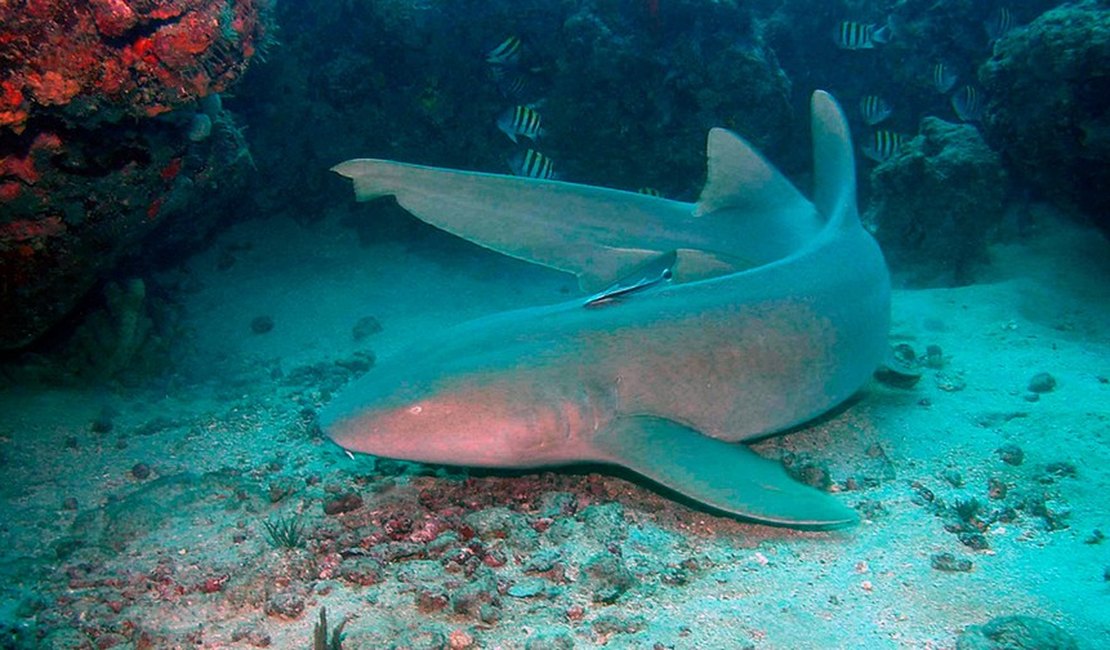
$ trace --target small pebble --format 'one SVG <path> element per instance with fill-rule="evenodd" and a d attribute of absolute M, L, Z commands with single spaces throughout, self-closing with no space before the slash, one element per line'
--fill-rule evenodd
<path fill-rule="evenodd" d="M 973 564 L 970 560 L 964 559 L 958 559 L 951 553 L 946 552 L 932 555 L 930 561 L 932 568 L 940 571 L 953 572 L 967 572 L 972 569 Z"/>
<path fill-rule="evenodd" d="M 938 372 L 935 378 L 935 382 L 938 389 L 947 392 L 958 392 L 966 389 L 966 382 L 959 376 L 948 373 Z"/>
<path fill-rule="evenodd" d="M 1007 484 L 997 477 L 992 477 L 988 479 L 988 497 L 993 500 L 1004 499 L 1008 493 L 1008 488 Z"/>
<path fill-rule="evenodd" d="M 958 534 L 957 537 L 964 545 L 975 550 L 983 550 L 989 548 L 989 544 L 986 538 L 982 533 L 966 531 Z"/>
<path fill-rule="evenodd" d="M 91 429 L 94 433 L 103 434 L 111 432 L 114 427 L 111 416 L 104 413 L 101 413 L 91 424 Z"/>
<path fill-rule="evenodd" d="M 62 506 L 64 510 L 74 511 L 78 509 L 78 502 L 76 498 L 71 496 L 64 499 Z"/>
<path fill-rule="evenodd" d="M 250 325 L 251 330 L 256 334 L 264 334 L 273 330 L 274 326 L 274 320 L 269 316 L 263 315 L 254 318 L 251 322 Z"/>
<path fill-rule="evenodd" d="M 382 327 L 379 321 L 374 316 L 367 316 L 358 320 L 352 329 L 352 336 L 355 341 L 360 341 L 372 335 L 382 331 Z"/>
<path fill-rule="evenodd" d="M 276 615 L 288 619 L 295 619 L 299 617 L 303 614 L 306 605 L 304 597 L 298 593 L 291 591 L 281 591 L 271 595 L 264 606 L 264 611 L 270 615 Z"/>
<path fill-rule="evenodd" d="M 1015 444 L 1010 443 L 1002 446 L 996 449 L 996 453 L 1003 462 L 1010 465 L 1017 466 L 1021 465 L 1024 460 L 1024 453 L 1022 449 Z"/>
<path fill-rule="evenodd" d="M 324 510 L 327 515 L 336 515 L 352 511 L 362 507 L 363 502 L 360 496 L 354 493 L 348 493 L 337 498 L 326 501 L 324 505 Z"/>
<path fill-rule="evenodd" d="M 1053 391 L 1056 385 L 1056 380 L 1052 375 L 1046 372 L 1039 372 L 1030 379 L 1028 386 L 1028 390 L 1033 393 L 1045 393 Z"/>
<path fill-rule="evenodd" d="M 143 480 L 150 476 L 152 471 L 149 465 L 139 462 L 134 465 L 131 469 L 131 473 L 136 479 Z"/>
<path fill-rule="evenodd" d="M 927 346 L 925 356 L 925 366 L 932 369 L 940 369 L 944 367 L 945 363 L 943 352 L 940 346 L 933 344 Z"/>

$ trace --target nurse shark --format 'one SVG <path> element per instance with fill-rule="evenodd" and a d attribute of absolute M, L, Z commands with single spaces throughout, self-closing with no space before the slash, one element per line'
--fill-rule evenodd
<path fill-rule="evenodd" d="M 584 297 L 560 303 L 498 313 L 430 333 L 357 380 L 321 411 L 321 429 L 346 450 L 422 462 L 484 467 L 524 468 L 586 462 L 621 465 L 715 510 L 768 524 L 817 529 L 842 527 L 858 521 L 855 512 L 828 494 L 794 481 L 777 462 L 764 459 L 740 443 L 798 426 L 844 402 L 867 382 L 888 349 L 890 281 L 882 253 L 858 220 L 852 144 L 844 115 L 832 96 L 818 90 L 811 99 L 815 189 L 811 203 L 749 144 L 723 128 L 708 134 L 706 186 L 695 204 L 587 185 L 436 168 L 372 159 L 349 160 L 332 169 L 352 180 L 358 201 L 389 195 L 420 220 L 498 252 L 577 275 Z"/>

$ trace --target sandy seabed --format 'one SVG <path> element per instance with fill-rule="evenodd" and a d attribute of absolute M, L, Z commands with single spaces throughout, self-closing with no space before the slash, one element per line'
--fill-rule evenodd
<path fill-rule="evenodd" d="M 366 353 L 393 355 L 418 333 L 507 307 L 561 301 L 574 291 L 574 279 L 439 237 L 363 245 L 335 217 L 306 227 L 280 220 L 239 225 L 182 271 L 189 350 L 175 379 L 136 389 L 12 389 L 0 395 L 0 454 L 2 477 L 0 620 L 13 630 L 11 647 L 87 648 L 306 648 L 323 606 L 333 627 L 344 619 L 344 648 L 953 648 L 963 628 L 1015 613 L 1050 620 L 1093 649 L 1110 640 L 1110 545 L 1100 534 L 1110 526 L 1110 245 L 1096 234 L 1048 220 L 1020 243 L 997 246 L 979 284 L 962 288 L 896 291 L 891 342 L 943 351 L 913 389 L 897 389 L 873 382 L 854 403 L 810 427 L 755 445 L 767 457 L 790 453 L 826 468 L 840 499 L 861 510 L 865 522 L 851 530 L 821 533 L 770 528 L 707 514 L 626 475 L 586 470 L 479 474 L 349 456 L 314 432 L 311 413 L 365 366 Z M 275 548 L 263 524 L 282 520 L 300 523 L 302 548 Z M 382 329 L 356 341 L 351 327 L 368 316 Z M 1049 392 L 1030 393 L 1030 380 L 1043 371 L 1056 380 Z M 256 335 L 250 324 L 258 315 L 272 318 L 273 330 Z"/>

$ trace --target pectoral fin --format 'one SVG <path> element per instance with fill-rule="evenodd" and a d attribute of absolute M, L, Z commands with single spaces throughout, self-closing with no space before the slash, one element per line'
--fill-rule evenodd
<path fill-rule="evenodd" d="M 827 494 L 793 480 L 778 463 L 760 457 L 744 445 L 720 441 L 669 420 L 647 416 L 619 418 L 595 442 L 600 459 L 627 467 L 685 496 L 724 512 L 764 523 L 816 529 L 838 528 L 858 523 L 857 514 Z"/>

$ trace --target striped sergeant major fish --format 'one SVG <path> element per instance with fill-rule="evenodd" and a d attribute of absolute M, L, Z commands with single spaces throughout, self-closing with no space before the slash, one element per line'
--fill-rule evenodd
<path fill-rule="evenodd" d="M 542 118 L 536 110 L 528 106 L 518 105 L 504 111 L 497 120 L 497 127 L 509 137 L 516 144 L 518 136 L 526 137 L 534 142 L 543 135 Z"/>
<path fill-rule="evenodd" d="M 513 175 L 523 177 L 537 179 L 556 179 L 553 160 L 531 148 L 516 154 L 509 159 L 509 166 Z"/>
<path fill-rule="evenodd" d="M 866 95 L 860 101 L 860 109 L 861 115 L 867 124 L 873 126 L 882 122 L 888 118 L 892 113 L 892 108 L 883 98 L 875 95 Z"/>
<path fill-rule="evenodd" d="M 1016 25 L 1012 12 L 1007 7 L 998 7 L 983 24 L 988 38 L 992 42 L 998 40 L 1012 30 Z"/>
<path fill-rule="evenodd" d="M 835 42 L 839 48 L 849 50 L 872 49 L 879 45 L 887 43 L 892 35 L 889 25 L 880 25 L 848 21 L 842 21 L 837 27 L 834 37 Z"/>
<path fill-rule="evenodd" d="M 965 122 L 976 122 L 981 121 L 983 114 L 984 108 L 982 96 L 974 87 L 965 85 L 958 91 L 952 95 L 951 100 L 952 107 L 959 119 Z"/>
<path fill-rule="evenodd" d="M 933 65 L 931 76 L 932 84 L 937 91 L 942 94 L 947 94 L 954 86 L 959 78 L 956 72 L 943 62 L 939 62 Z"/>
<path fill-rule="evenodd" d="M 874 132 L 869 140 L 862 146 L 861 151 L 865 156 L 876 162 L 883 162 L 890 158 L 902 145 L 906 141 L 906 137 L 902 134 L 886 130 L 879 130 Z"/>
<path fill-rule="evenodd" d="M 518 63 L 523 50 L 523 44 L 520 38 L 515 35 L 510 35 L 494 48 L 487 53 L 486 60 L 489 64 L 503 66 L 510 66 Z"/>

